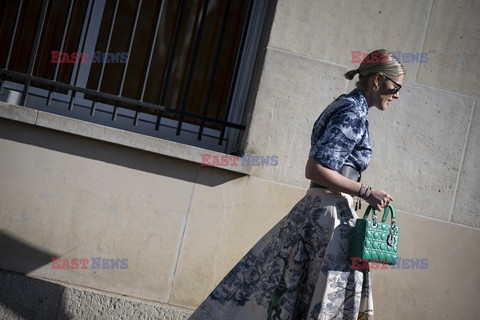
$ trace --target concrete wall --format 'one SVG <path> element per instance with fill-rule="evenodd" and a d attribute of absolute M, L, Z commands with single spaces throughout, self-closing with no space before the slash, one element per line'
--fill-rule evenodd
<path fill-rule="evenodd" d="M 273 10 L 270 38 L 263 51 L 263 62 L 257 69 L 258 84 L 253 93 L 248 131 L 244 142 L 246 154 L 279 155 L 279 165 L 275 167 L 251 167 L 247 173 L 200 166 L 195 160 L 198 150 L 173 145 L 189 155 L 176 157 L 145 146 L 139 137 L 127 136 L 137 142 L 130 144 L 101 138 L 117 134 L 106 128 L 91 139 L 88 124 L 57 117 L 47 125 L 38 112 L 30 121 L 21 107 L 8 107 L 0 119 L 0 230 L 3 241 L 0 268 L 84 290 L 96 290 L 106 295 L 113 294 L 188 309 L 194 308 L 248 249 L 302 197 L 308 184 L 303 173 L 309 146 L 310 130 L 319 113 L 338 95 L 353 89 L 353 83 L 341 78 L 344 72 L 358 66 L 351 63 L 351 51 L 367 52 L 380 48 L 405 52 L 428 52 L 428 63 L 405 63 L 407 75 L 398 101 L 393 102 L 385 112 L 371 110 L 369 117 L 375 157 L 364 176 L 364 182 L 392 193 L 401 229 L 400 256 L 405 259 L 428 259 L 428 269 L 390 269 L 373 271 L 375 309 L 377 319 L 476 319 L 478 297 L 480 293 L 480 254 L 475 247 L 480 240 L 480 216 L 477 209 L 480 191 L 479 149 L 480 141 L 480 56 L 477 51 L 480 46 L 480 1 L 351 1 L 279 0 Z M 116 270 L 83 269 L 63 270 L 51 269 L 51 256 L 66 258 L 128 258 L 128 268 Z M 50 124 L 63 121 L 70 125 L 56 127 Z"/>

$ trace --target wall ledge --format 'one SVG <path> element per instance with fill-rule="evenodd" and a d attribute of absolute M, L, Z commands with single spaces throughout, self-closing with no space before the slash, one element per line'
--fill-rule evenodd
<path fill-rule="evenodd" d="M 202 154 L 209 154 L 213 156 L 221 157 L 226 154 L 218 152 L 189 145 L 175 142 L 155 137 L 140 134 L 102 125 L 29 108 L 10 104 L 0 101 L 0 118 L 7 119 L 76 135 L 106 142 L 137 149 L 192 162 L 202 164 Z M 216 168 L 235 172 L 247 175 L 250 174 L 251 166 L 216 166 Z"/>

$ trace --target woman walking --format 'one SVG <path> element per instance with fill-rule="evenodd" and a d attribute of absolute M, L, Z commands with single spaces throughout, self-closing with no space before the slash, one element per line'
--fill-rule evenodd
<path fill-rule="evenodd" d="M 326 108 L 315 122 L 311 138 L 311 147 L 306 167 L 306 178 L 311 180 L 311 186 L 304 198 L 300 200 L 284 218 L 263 237 L 227 275 L 192 315 L 189 319 L 212 320 L 288 320 L 361 319 L 373 319 L 373 308 L 372 289 L 369 270 L 353 270 L 348 257 L 350 239 L 357 216 L 353 210 L 353 196 L 359 196 L 379 211 L 394 199 L 387 193 L 360 183 L 361 174 L 367 167 L 372 155 L 367 115 L 371 106 L 384 111 L 393 100 L 398 98 L 405 71 L 401 63 L 387 50 L 378 50 L 369 54 L 357 69 L 346 72 L 345 77 L 350 80 L 358 73 L 359 79 L 354 90 L 339 97 Z"/>

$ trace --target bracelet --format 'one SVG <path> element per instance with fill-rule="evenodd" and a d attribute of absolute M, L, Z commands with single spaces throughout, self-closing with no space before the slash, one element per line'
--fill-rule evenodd
<path fill-rule="evenodd" d="M 359 192 L 358 193 L 359 198 L 360 197 L 362 197 L 362 196 L 365 192 L 366 187 L 362 182 L 361 185 Z"/>
<path fill-rule="evenodd" d="M 362 182 L 361 185 L 360 189 L 358 193 L 358 196 L 365 200 L 370 196 L 373 190 L 372 191 L 372 187 L 364 185 Z"/>
<path fill-rule="evenodd" d="M 365 200 L 371 195 L 372 191 L 373 191 L 371 187 L 369 186 L 366 191 L 364 197 Z"/>

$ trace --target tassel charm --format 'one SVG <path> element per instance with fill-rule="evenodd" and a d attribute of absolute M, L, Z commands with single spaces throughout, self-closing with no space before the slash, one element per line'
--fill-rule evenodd
<path fill-rule="evenodd" d="M 361 210 L 361 201 L 359 197 L 357 197 L 357 199 L 355 203 L 355 211 L 360 210 Z"/>

